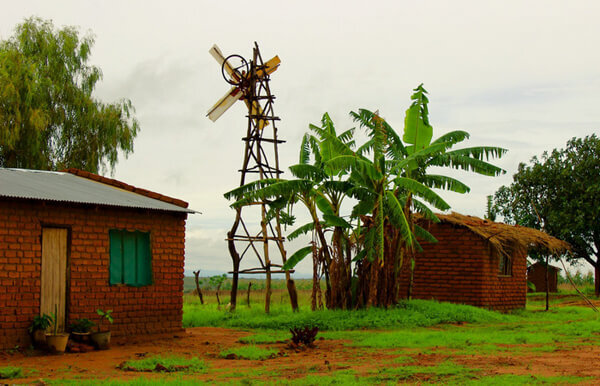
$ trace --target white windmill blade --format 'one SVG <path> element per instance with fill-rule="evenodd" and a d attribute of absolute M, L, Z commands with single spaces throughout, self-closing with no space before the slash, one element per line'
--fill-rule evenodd
<path fill-rule="evenodd" d="M 229 75 L 234 75 L 235 73 L 237 77 L 236 71 L 231 67 L 231 65 L 227 62 L 224 60 L 226 59 L 224 56 L 217 45 L 215 44 L 214 44 L 209 51 L 209 52 L 222 68 L 223 64 L 226 70 Z"/>
<path fill-rule="evenodd" d="M 237 87 L 232 87 L 229 92 L 222 97 L 207 113 L 210 120 L 214 122 L 225 112 L 238 100 L 244 95 Z"/>

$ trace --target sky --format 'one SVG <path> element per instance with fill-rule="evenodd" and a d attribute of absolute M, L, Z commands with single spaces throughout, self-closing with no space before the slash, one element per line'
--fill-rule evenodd
<path fill-rule="evenodd" d="M 422 83 L 429 92 L 430 119 L 436 137 L 452 130 L 462 129 L 472 134 L 467 146 L 494 145 L 510 150 L 497 164 L 508 172 L 497 178 L 458 172 L 450 174 L 471 186 L 470 194 L 441 193 L 454 211 L 482 217 L 485 211 L 486 197 L 503 185 L 510 184 L 519 164 L 554 148 L 564 148 L 568 139 L 600 132 L 600 33 L 600 1 L 459 1 L 323 1 L 130 1 L 19 1 L 5 3 L 0 14 L 0 39 L 8 38 L 17 24 L 32 16 L 53 20 L 55 26 L 78 26 L 82 34 L 90 33 L 96 36 L 90 63 L 101 68 L 104 76 L 94 94 L 105 103 L 128 97 L 133 103 L 141 128 L 131 155 L 118 161 L 113 177 L 128 183 L 185 200 L 201 214 L 190 215 L 187 222 L 185 268 L 211 274 L 232 269 L 225 238 L 236 215 L 222 194 L 238 185 L 247 120 L 245 104 L 237 103 L 214 124 L 205 113 L 228 89 L 215 60 L 207 52 L 216 42 L 226 56 L 234 53 L 250 59 L 255 40 L 265 60 L 277 54 L 283 63 L 271 78 L 271 89 L 276 98 L 274 112 L 280 117 L 279 136 L 288 141 L 280 147 L 280 163 L 284 169 L 297 162 L 300 142 L 310 123 L 318 123 L 324 112 L 329 112 L 340 131 L 354 126 L 348 112 L 363 108 L 378 111 L 398 132 L 402 132 L 405 109 L 409 106 L 412 89 Z M 305 261 L 297 267 L 297 276 L 309 276 L 312 266 Z M 286 246 L 290 253 L 309 242 L 303 239 Z M 254 258 L 249 256 L 243 266 L 256 266 Z M 302 207 L 294 209 L 302 223 Z"/>

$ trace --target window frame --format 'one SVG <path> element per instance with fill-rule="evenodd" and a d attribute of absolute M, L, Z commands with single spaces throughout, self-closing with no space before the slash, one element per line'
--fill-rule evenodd
<path fill-rule="evenodd" d="M 498 272 L 498 277 L 512 277 L 513 275 L 513 269 L 512 258 L 507 255 L 503 253 L 499 253 Z"/>
<path fill-rule="evenodd" d="M 142 287 L 152 285 L 154 282 L 152 263 L 151 233 L 137 230 L 133 231 L 122 229 L 109 229 L 109 285 L 114 286 L 121 286 Z"/>

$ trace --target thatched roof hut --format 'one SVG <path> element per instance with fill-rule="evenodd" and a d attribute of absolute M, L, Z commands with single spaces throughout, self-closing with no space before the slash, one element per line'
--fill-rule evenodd
<path fill-rule="evenodd" d="M 454 212 L 450 214 L 436 214 L 442 223 L 448 223 L 458 226 L 467 228 L 490 244 L 490 246 L 498 252 L 509 256 L 514 254 L 515 252 L 526 253 L 533 248 L 545 250 L 550 253 L 559 255 L 565 253 L 571 249 L 569 244 L 544 232 L 534 229 L 517 225 L 510 225 L 479 218 L 474 216 L 465 215 Z M 424 221 L 420 221 L 422 226 Z"/>
<path fill-rule="evenodd" d="M 430 299 L 467 304 L 504 311 L 525 307 L 527 286 L 526 281 L 527 251 L 533 248 L 543 249 L 555 254 L 561 254 L 569 250 L 569 245 L 564 242 L 535 229 L 504 224 L 456 213 L 437 215 L 440 221 L 436 223 L 421 218 L 417 219 L 418 224 L 428 230 L 439 241 L 435 243 L 421 242 L 424 251 L 415 255 L 414 281 L 411 296 L 415 298 Z M 404 266 L 401 276 L 400 293 L 408 293 L 410 272 L 408 261 Z"/>

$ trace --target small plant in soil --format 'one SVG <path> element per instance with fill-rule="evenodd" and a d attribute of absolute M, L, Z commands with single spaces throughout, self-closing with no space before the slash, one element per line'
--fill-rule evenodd
<path fill-rule="evenodd" d="M 102 309 L 97 309 L 97 313 L 100 319 L 97 325 L 97 331 L 90 336 L 91 340 L 98 349 L 108 349 L 110 345 L 111 333 L 110 328 L 102 332 L 102 325 L 105 320 L 111 324 L 113 323 L 112 310 L 103 311 Z"/>
<path fill-rule="evenodd" d="M 290 328 L 290 331 L 292 335 L 292 340 L 291 344 L 296 347 L 302 346 L 303 345 L 307 347 L 314 347 L 314 342 L 319 329 L 316 327 L 312 327 L 307 326 L 303 327 Z"/>
<path fill-rule="evenodd" d="M 59 306 L 55 305 L 55 310 L 51 316 L 51 324 L 53 328 L 53 334 L 46 334 L 46 342 L 49 350 L 54 353 L 64 353 L 68 342 L 69 334 L 67 333 L 59 333 L 58 329 L 59 327 L 58 311 L 58 307 Z"/>
<path fill-rule="evenodd" d="M 122 370 L 126 371 L 149 372 L 192 372 L 196 373 L 205 371 L 207 367 L 203 361 L 201 361 L 196 357 L 188 358 L 176 356 L 153 356 L 136 360 L 132 360 L 123 362 L 117 367 Z"/>
<path fill-rule="evenodd" d="M 21 368 L 19 367 L 14 367 L 9 366 L 5 367 L 0 367 L 0 379 L 12 379 L 19 378 L 23 377 L 23 372 Z"/>
<path fill-rule="evenodd" d="M 112 310 L 103 311 L 102 309 L 97 309 L 97 314 L 100 316 L 99 321 L 97 327 L 97 332 L 102 332 L 101 328 L 102 324 L 105 320 L 109 323 L 111 324 L 113 323 Z"/>
<path fill-rule="evenodd" d="M 46 314 L 41 314 L 43 315 L 38 315 L 34 317 L 32 323 L 28 329 L 29 333 L 33 333 L 38 330 L 46 331 L 45 330 L 51 325 L 52 321 L 52 317 Z"/>
<path fill-rule="evenodd" d="M 29 328 L 28 331 L 32 340 L 34 348 L 40 348 L 46 345 L 46 339 L 45 332 L 50 326 L 52 322 L 52 317 L 46 314 L 34 316 L 32 323 Z"/>
<path fill-rule="evenodd" d="M 86 318 L 82 318 L 76 320 L 71 323 L 69 327 L 72 332 L 79 333 L 87 333 L 91 332 L 91 329 L 95 326 L 94 322 Z"/>

